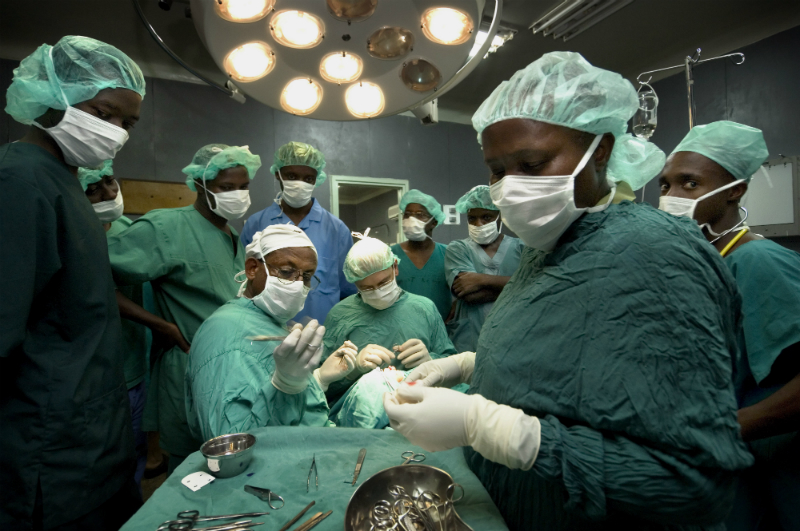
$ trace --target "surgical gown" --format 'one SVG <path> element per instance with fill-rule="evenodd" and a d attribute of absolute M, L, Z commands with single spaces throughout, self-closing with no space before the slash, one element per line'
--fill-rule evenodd
<path fill-rule="evenodd" d="M 765 382 L 784 349 L 800 342 L 800 255 L 767 239 L 747 242 L 730 253 L 725 259 L 737 282 L 742 296 L 744 344 L 746 348 L 745 362 L 736 378 L 741 408 L 765 400 L 796 374 L 778 375 L 778 383 Z M 800 433 L 792 433 L 751 441 L 750 445 L 756 458 L 756 465 L 745 472 L 740 480 L 735 507 L 728 521 L 728 531 L 755 530 L 765 511 L 770 511 L 784 529 L 800 529 L 800 458 Z"/>
<path fill-rule="evenodd" d="M 494 257 L 489 257 L 482 247 L 469 238 L 451 242 L 448 246 L 445 261 L 445 270 L 448 286 L 452 287 L 454 280 L 460 272 L 469 272 L 499 276 L 511 276 L 519 265 L 521 253 L 524 247 L 520 239 L 505 235 Z M 475 351 L 482 326 L 495 303 L 471 304 L 461 300 L 457 300 L 454 318 L 447 325 L 449 336 L 458 352 Z"/>
<path fill-rule="evenodd" d="M 185 377 L 186 411 L 190 429 L 195 437 L 204 441 L 223 434 L 245 432 L 256 428 L 270 426 L 328 426 L 328 408 L 324 393 L 314 377 L 309 376 L 309 385 L 303 393 L 287 394 L 275 388 L 271 381 L 276 366 L 271 352 L 281 343 L 254 341 L 246 338 L 258 335 L 285 335 L 288 330 L 246 298 L 236 298 L 223 305 L 202 324 L 196 333 L 190 353 Z"/>
<path fill-rule="evenodd" d="M 341 300 L 357 292 L 355 286 L 346 280 L 343 271 L 344 260 L 353 243 L 351 232 L 342 221 L 323 208 L 316 199 L 312 199 L 313 205 L 307 216 L 298 225 L 309 237 L 317 250 L 318 262 L 315 275 L 320 281 L 320 285 L 308 294 L 303 310 L 293 319 L 298 322 L 302 322 L 304 317 L 316 318 L 320 324 L 324 324 L 329 311 Z M 251 216 L 244 225 L 241 237 L 242 242 L 245 246 L 251 243 L 254 234 L 271 225 L 292 223 L 289 217 L 284 214 L 278 204 L 274 203 L 267 208 Z"/>
<path fill-rule="evenodd" d="M 482 330 L 477 351 L 475 371 L 469 392 L 525 411 L 541 419 L 541 446 L 532 470 L 510 470 L 468 449 L 466 458 L 491 495 L 511 529 L 691 529 L 720 529 L 733 503 L 736 473 L 754 462 L 739 434 L 732 377 L 732 357 L 737 354 L 741 302 L 733 276 L 699 231 L 695 222 L 626 201 L 598 213 L 587 214 L 573 223 L 550 254 L 526 247 L 519 267 L 499 297 Z"/>
<path fill-rule="evenodd" d="M 417 268 L 399 244 L 391 245 L 391 251 L 401 259 L 398 268 L 397 284 L 405 291 L 428 298 L 434 302 L 443 320 L 448 317 L 453 300 L 445 272 L 445 257 L 447 245 L 435 243 L 434 251 L 421 269 Z"/>
<path fill-rule="evenodd" d="M 223 304 L 236 296 L 239 286 L 234 279 L 235 274 L 244 269 L 244 250 L 235 231 L 231 229 L 232 237 L 218 229 L 191 206 L 179 208 L 155 210 L 136 220 L 131 227 L 109 240 L 109 253 L 115 281 L 119 285 L 136 285 L 150 280 L 153 289 L 155 313 L 166 321 L 176 324 L 186 340 L 191 344 L 201 323 Z M 155 406 L 157 422 L 156 430 L 160 432 L 160 445 L 173 456 L 183 457 L 197 450 L 202 443 L 191 435 L 186 419 L 184 391 L 184 377 L 188 355 L 176 346 L 166 350 L 154 342 L 151 353 L 152 374 L 148 398 L 148 411 Z"/>

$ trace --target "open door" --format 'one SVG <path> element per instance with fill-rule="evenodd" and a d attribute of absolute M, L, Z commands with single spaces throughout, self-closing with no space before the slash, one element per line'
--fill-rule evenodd
<path fill-rule="evenodd" d="M 351 231 L 363 233 L 370 227 L 370 236 L 379 239 L 389 245 L 403 241 L 402 222 L 398 207 L 400 199 L 408 190 L 408 180 L 361 177 L 331 176 L 331 212 L 340 218 Z"/>

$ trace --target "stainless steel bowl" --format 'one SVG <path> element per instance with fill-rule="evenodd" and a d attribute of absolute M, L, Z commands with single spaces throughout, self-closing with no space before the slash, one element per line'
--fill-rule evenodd
<path fill-rule="evenodd" d="M 344 525 L 345 531 L 367 531 L 371 529 L 370 513 L 375 504 L 381 500 L 394 500 L 389 491 L 390 486 L 401 485 L 407 493 L 431 491 L 435 493 L 443 500 L 447 499 L 447 488 L 455 482 L 449 474 L 437 468 L 424 465 L 399 465 L 384 470 L 375 474 L 362 483 L 353 494 L 347 506 Z M 474 531 L 454 512 L 452 522 L 448 529 L 452 531 Z"/>
<path fill-rule="evenodd" d="M 209 472 L 216 477 L 221 478 L 233 477 L 246 470 L 252 458 L 252 449 L 256 442 L 256 437 L 247 433 L 238 433 L 219 436 L 211 439 L 202 445 L 200 450 L 206 460 Z"/>

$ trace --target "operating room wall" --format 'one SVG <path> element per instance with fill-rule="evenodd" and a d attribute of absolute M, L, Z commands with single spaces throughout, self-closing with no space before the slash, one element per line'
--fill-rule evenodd
<path fill-rule="evenodd" d="M 209 86 L 148 78 L 140 119 L 126 145 L 115 160 L 115 175 L 120 178 L 183 182 L 185 177 L 180 170 L 188 164 L 199 147 L 214 142 L 250 146 L 251 151 L 261 156 L 263 166 L 251 186 L 252 206 L 246 217 L 233 225 L 239 229 L 247 217 L 271 204 L 276 192 L 275 179 L 268 171 L 275 149 L 288 141 L 300 141 L 312 144 L 324 153 L 327 161 L 326 174 L 407 179 L 410 185 L 434 196 L 443 204 L 454 204 L 458 198 L 475 185 L 488 183 L 488 171 L 483 164 L 481 151 L 472 127 L 448 122 L 425 127 L 413 117 L 395 116 L 375 120 L 344 122 L 330 122 L 298 117 L 281 112 L 250 99 L 244 104 L 237 103 Z M 26 129 L 3 112 L 0 116 L 0 144 L 19 139 Z M 469 236 L 463 216 L 460 225 L 438 227 L 433 238 L 444 243 Z M 0 104 L 5 109 L 5 94 L 17 62 L 0 59 Z M 327 182 L 316 189 L 315 196 L 325 208 L 330 208 L 330 188 Z"/>

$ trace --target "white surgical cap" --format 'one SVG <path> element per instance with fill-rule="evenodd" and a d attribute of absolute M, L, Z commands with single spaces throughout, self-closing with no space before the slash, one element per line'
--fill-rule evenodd
<path fill-rule="evenodd" d="M 252 242 L 246 248 L 246 258 L 252 257 L 262 259 L 275 250 L 286 248 L 305 247 L 310 247 L 316 254 L 317 252 L 312 242 L 303 230 L 294 225 L 286 224 L 279 224 L 269 226 L 263 230 L 254 234 Z"/>

